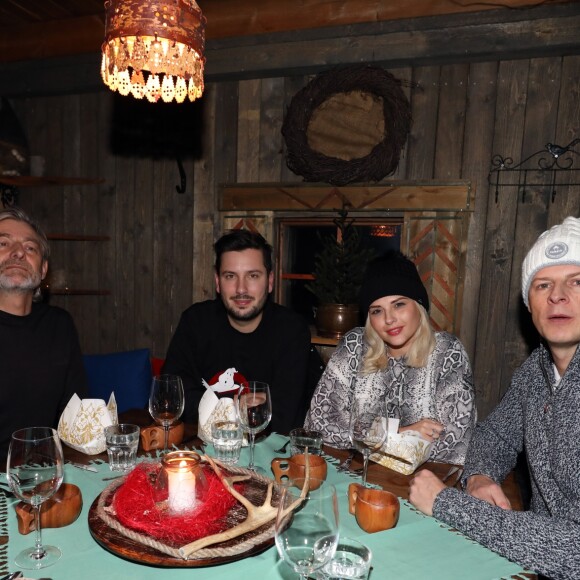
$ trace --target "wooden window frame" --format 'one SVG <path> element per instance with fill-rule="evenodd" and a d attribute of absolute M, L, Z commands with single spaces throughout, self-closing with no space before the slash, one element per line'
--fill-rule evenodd
<path fill-rule="evenodd" d="M 469 219 L 474 207 L 474 192 L 469 181 L 430 182 L 392 182 L 366 186 L 352 186 L 336 187 L 325 184 L 237 184 L 220 186 L 219 203 L 222 230 L 244 227 L 258 231 L 277 246 L 277 220 L 295 215 L 296 219 L 335 215 L 338 209 L 347 208 L 351 217 L 402 218 L 401 250 L 415 262 L 429 294 L 431 303 L 430 317 L 435 328 L 458 334 L 460 330 Z"/>

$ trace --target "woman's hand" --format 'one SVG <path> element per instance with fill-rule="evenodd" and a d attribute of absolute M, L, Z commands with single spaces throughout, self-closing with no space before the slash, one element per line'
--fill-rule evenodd
<path fill-rule="evenodd" d="M 436 441 L 443 433 L 445 428 L 442 424 L 432 419 L 421 419 L 420 421 L 404 427 L 399 427 L 399 433 L 409 430 L 413 430 L 419 432 L 423 438 L 429 441 Z"/>

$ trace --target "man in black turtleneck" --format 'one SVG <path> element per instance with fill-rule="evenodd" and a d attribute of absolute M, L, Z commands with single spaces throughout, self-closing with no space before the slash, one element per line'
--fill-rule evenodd
<path fill-rule="evenodd" d="M 18 429 L 31 426 L 56 427 L 61 413 L 72 395 L 76 392 L 82 399 L 87 393 L 87 384 L 77 332 L 71 317 L 65 310 L 36 301 L 40 296 L 39 287 L 47 272 L 49 251 L 47 238 L 40 228 L 20 209 L 11 208 L 0 212 L 0 470 L 4 471 L 4 466 L 12 433 Z"/>

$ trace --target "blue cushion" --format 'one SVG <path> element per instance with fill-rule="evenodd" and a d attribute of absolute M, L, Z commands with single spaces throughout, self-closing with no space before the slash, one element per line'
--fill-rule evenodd
<path fill-rule="evenodd" d="M 108 402 L 110 395 L 114 390 L 119 414 L 130 409 L 147 407 L 152 377 L 149 348 L 108 354 L 82 355 L 89 383 L 89 397 L 103 399 Z"/>

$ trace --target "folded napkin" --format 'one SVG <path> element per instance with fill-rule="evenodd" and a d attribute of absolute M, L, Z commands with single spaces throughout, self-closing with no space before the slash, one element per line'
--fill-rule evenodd
<path fill-rule="evenodd" d="M 245 380 L 243 376 L 239 374 L 235 368 L 231 368 L 212 378 L 209 385 L 204 379 L 203 384 L 206 390 L 200 401 L 198 409 L 198 437 L 207 443 L 212 443 L 211 430 L 212 423 L 216 421 L 230 421 L 238 419 L 233 398 L 238 391 L 241 383 Z M 216 393 L 220 394 L 219 398 Z"/>
<path fill-rule="evenodd" d="M 410 475 L 422 464 L 429 458 L 433 443 L 422 438 L 419 432 L 410 430 L 398 433 L 398 427 L 399 421 L 396 419 L 388 419 L 388 433 L 387 438 L 380 450 L 370 455 L 370 459 L 386 467 L 395 471 L 406 475 Z"/>
<path fill-rule="evenodd" d="M 91 455 L 102 453 L 106 450 L 106 445 L 104 431 L 105 427 L 118 423 L 117 406 L 113 392 L 107 404 L 101 399 L 80 399 L 76 394 L 71 397 L 59 420 L 58 433 L 61 440 L 70 447 L 81 452 Z"/>

